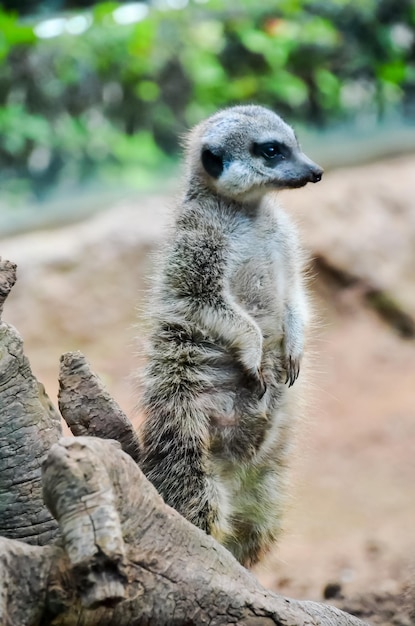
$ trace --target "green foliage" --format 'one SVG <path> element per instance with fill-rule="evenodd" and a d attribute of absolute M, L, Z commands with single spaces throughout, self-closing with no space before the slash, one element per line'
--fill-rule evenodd
<path fill-rule="evenodd" d="M 85 14 L 89 27 L 78 36 L 67 32 L 51 39 L 39 39 L 30 24 L 20 22 L 16 16 L 0 11 L 0 158 L 2 186 L 15 186 L 16 179 L 29 180 L 38 197 L 62 180 L 80 181 L 92 175 L 119 176 L 128 171 L 137 174 L 126 177 L 139 180 L 153 169 L 167 166 L 178 150 L 178 139 L 186 128 L 219 107 L 242 102 L 258 102 L 270 106 L 293 121 L 322 126 L 362 117 L 385 116 L 390 110 L 413 116 L 415 85 L 415 13 L 411 0 L 334 0 L 328 3 L 321 0 L 264 0 L 260 3 L 244 0 L 231 4 L 221 0 L 211 0 L 206 4 L 191 4 L 183 11 L 161 11 L 151 8 L 146 19 L 123 25 L 115 23 L 114 12 L 121 5 L 113 2 L 99 3 Z"/>
<path fill-rule="evenodd" d="M 35 42 L 35 36 L 33 30 L 30 26 L 23 26 L 19 23 L 17 15 L 0 11 L 0 61 L 6 57 L 12 47 L 27 44 L 31 44 Z"/>

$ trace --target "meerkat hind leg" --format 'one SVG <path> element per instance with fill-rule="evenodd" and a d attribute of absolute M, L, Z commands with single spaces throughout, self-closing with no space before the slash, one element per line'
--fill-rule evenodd
<path fill-rule="evenodd" d="M 232 500 L 232 514 L 230 521 L 232 532 L 227 537 L 224 543 L 225 547 L 231 552 L 239 562 L 246 566 L 254 565 L 261 557 L 275 542 L 281 531 L 281 522 L 285 500 L 285 491 L 281 474 L 281 467 L 277 472 L 275 468 L 265 467 L 252 467 L 247 469 L 241 483 L 239 492 Z"/>

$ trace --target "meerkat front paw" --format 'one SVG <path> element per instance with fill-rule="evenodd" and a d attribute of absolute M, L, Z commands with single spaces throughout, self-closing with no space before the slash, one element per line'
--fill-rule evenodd
<path fill-rule="evenodd" d="M 304 342 L 304 330 L 305 324 L 303 307 L 297 306 L 286 307 L 284 322 L 284 337 L 282 342 L 283 354 L 283 366 L 286 372 L 285 384 L 291 387 L 295 382 L 299 376 L 300 366 L 303 354 Z"/>
<path fill-rule="evenodd" d="M 297 379 L 299 375 L 300 370 L 300 366 L 302 355 L 296 357 L 289 355 L 285 357 L 284 367 L 286 372 L 286 377 L 285 382 L 290 388 L 294 384 Z"/>
<path fill-rule="evenodd" d="M 261 368 L 262 356 L 262 346 L 263 340 L 259 330 L 254 329 L 252 333 L 240 336 L 244 338 L 244 344 L 239 347 L 239 358 L 244 370 L 247 380 L 248 385 L 260 398 L 265 394 L 266 388 L 266 384 L 264 380 Z"/>
<path fill-rule="evenodd" d="M 255 374 L 249 373 L 246 378 L 247 383 L 246 384 L 249 389 L 257 396 L 260 401 L 267 391 L 267 387 L 262 371 L 258 370 Z"/>
<path fill-rule="evenodd" d="M 261 374 L 260 376 L 262 356 L 262 336 L 259 330 L 254 326 L 250 332 L 241 330 L 238 349 L 239 355 L 239 359 L 246 373 L 254 379 L 260 380 Z"/>

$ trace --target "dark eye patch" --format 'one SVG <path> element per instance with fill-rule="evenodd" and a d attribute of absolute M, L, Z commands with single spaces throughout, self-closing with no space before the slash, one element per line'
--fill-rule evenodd
<path fill-rule="evenodd" d="M 219 154 L 215 153 L 208 149 L 204 149 L 201 154 L 201 158 L 203 166 L 206 171 L 211 177 L 215 179 L 219 178 L 223 171 L 224 167 L 224 162 L 222 156 Z"/>
<path fill-rule="evenodd" d="M 267 142 L 259 143 L 254 143 L 252 148 L 252 152 L 255 156 L 259 156 L 264 158 L 269 161 L 281 159 L 282 160 L 288 157 L 290 152 L 289 148 L 283 143 L 276 141 L 271 141 Z"/>

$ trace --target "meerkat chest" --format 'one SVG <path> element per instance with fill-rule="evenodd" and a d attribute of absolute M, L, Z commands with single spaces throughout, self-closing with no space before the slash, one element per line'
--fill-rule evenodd
<path fill-rule="evenodd" d="M 278 245 L 278 237 L 272 228 L 264 228 L 259 224 L 257 228 L 248 230 L 241 229 L 239 236 L 233 243 L 232 267 L 230 273 L 231 278 L 230 283 L 232 295 L 243 308 L 258 321 L 264 332 L 268 330 L 268 326 L 272 328 L 274 332 L 278 332 L 278 320 L 281 319 L 286 298 L 288 275 L 287 261 L 283 248 Z"/>

